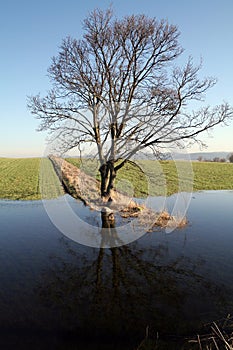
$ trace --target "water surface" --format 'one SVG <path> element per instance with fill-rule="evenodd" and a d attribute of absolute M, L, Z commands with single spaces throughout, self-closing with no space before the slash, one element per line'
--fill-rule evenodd
<path fill-rule="evenodd" d="M 0 236 L 0 343 L 4 349 L 25 349 L 29 348 L 40 349 L 122 349 L 133 349 L 144 336 L 146 327 L 149 326 L 152 333 L 158 332 L 165 337 L 182 336 L 194 332 L 204 323 L 223 317 L 232 312 L 233 304 L 233 191 L 210 191 L 193 194 L 187 215 L 189 222 L 186 228 L 176 230 L 168 234 L 162 229 L 145 235 L 133 243 L 116 248 L 106 249 L 91 248 L 77 243 L 64 236 L 51 222 L 41 201 L 24 202 L 16 201 L 0 201 L 0 213 L 1 217 Z M 95 225 L 97 230 L 101 227 L 100 214 L 90 210 L 66 195 L 73 210 L 84 220 Z M 167 204 L 171 206 L 175 199 L 173 195 Z"/>

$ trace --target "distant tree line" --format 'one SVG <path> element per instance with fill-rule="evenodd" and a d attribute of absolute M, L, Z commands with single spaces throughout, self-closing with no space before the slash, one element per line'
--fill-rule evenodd
<path fill-rule="evenodd" d="M 229 162 L 233 163 L 233 153 L 231 154 L 230 154 L 228 158 L 229 160 Z"/>
<path fill-rule="evenodd" d="M 228 158 L 215 157 L 212 159 L 207 159 L 201 156 L 200 156 L 196 159 L 201 162 L 218 162 L 223 163 L 229 161 L 231 163 L 233 163 L 233 153 L 231 153 L 231 154 L 226 157 Z"/>

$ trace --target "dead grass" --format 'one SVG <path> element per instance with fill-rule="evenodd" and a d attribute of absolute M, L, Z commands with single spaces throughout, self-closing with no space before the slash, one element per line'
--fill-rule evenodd
<path fill-rule="evenodd" d="M 186 350 L 233 350 L 233 318 L 230 314 L 225 318 L 221 319 L 217 321 L 206 324 L 203 327 L 204 332 L 202 334 L 198 334 L 193 337 L 184 338 L 178 337 L 173 339 L 169 336 L 167 340 L 164 334 L 161 340 L 160 336 L 158 332 L 152 336 L 151 336 L 149 331 L 149 327 L 146 327 L 146 333 L 144 338 L 135 350 L 165 350 L 169 349 Z"/>
<path fill-rule="evenodd" d="M 68 191 L 74 198 L 78 198 L 80 199 L 93 210 L 102 210 L 103 207 L 107 207 L 112 210 L 113 213 L 118 212 L 122 218 L 138 218 L 138 223 L 144 227 L 148 227 L 148 231 L 153 231 L 156 227 L 171 228 L 184 227 L 187 223 L 186 219 L 172 216 L 166 211 L 160 212 L 156 212 L 141 205 L 140 205 L 126 195 L 117 191 L 112 191 L 111 196 L 111 200 L 109 203 L 107 199 L 102 199 L 100 196 L 100 182 L 82 171 L 74 165 L 61 158 L 54 156 L 50 158 L 58 175 Z"/>
<path fill-rule="evenodd" d="M 174 216 L 170 215 L 167 211 L 157 212 L 156 212 L 151 209 L 145 208 L 139 218 L 139 221 L 141 225 L 146 225 L 150 228 L 148 228 L 148 232 L 152 232 L 157 228 L 155 227 L 170 228 L 181 228 L 187 225 L 187 219 L 185 218 L 181 218 Z"/>
<path fill-rule="evenodd" d="M 191 349 L 204 350 L 221 350 L 225 349 L 229 350 L 233 350 L 233 318 L 230 314 L 225 318 L 217 321 L 210 324 L 204 325 L 208 329 L 208 333 L 200 335 L 199 334 L 194 338 L 188 340 L 189 345 L 195 345 Z"/>

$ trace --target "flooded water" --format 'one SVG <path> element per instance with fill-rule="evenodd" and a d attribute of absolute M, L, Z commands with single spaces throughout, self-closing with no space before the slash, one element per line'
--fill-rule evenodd
<path fill-rule="evenodd" d="M 47 214 L 41 201 L 34 202 L 0 201 L 0 344 L 2 349 L 134 349 L 144 336 L 147 326 L 155 335 L 157 331 L 162 337 L 177 337 L 193 333 L 205 323 L 224 317 L 233 310 L 233 191 L 210 191 L 193 194 L 187 216 L 189 223 L 185 228 L 168 233 L 163 230 L 148 233 L 130 244 L 107 249 L 89 247 L 77 243 L 62 234 L 53 224 Z M 75 213 L 85 221 L 95 223 L 97 230 L 100 225 L 100 214 L 92 211 L 70 197 L 65 195 Z M 169 201 L 173 202 L 175 197 L 171 197 Z M 58 201 L 51 201 L 55 206 Z"/>

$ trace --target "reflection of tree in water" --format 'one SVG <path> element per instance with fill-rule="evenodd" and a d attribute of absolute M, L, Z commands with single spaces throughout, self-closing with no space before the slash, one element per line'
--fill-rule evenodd
<path fill-rule="evenodd" d="M 189 313 L 195 311 L 195 304 L 199 303 L 198 297 L 203 297 L 203 305 L 208 301 L 211 295 L 215 302 L 223 300 L 222 291 L 211 284 L 204 281 L 202 277 L 196 273 L 196 268 L 204 262 L 198 261 L 193 262 L 182 255 L 175 258 L 168 258 L 168 246 L 162 244 L 156 247 L 139 249 L 139 243 L 108 249 L 84 249 L 76 250 L 76 246 L 66 239 L 61 239 L 70 256 L 65 258 L 53 257 L 53 268 L 45 272 L 42 284 L 39 289 L 42 301 L 60 313 L 64 328 L 69 328 L 73 330 L 80 330 L 82 334 L 101 335 L 142 335 L 147 325 L 161 333 L 178 333 L 188 329 Z M 110 230 L 111 237 L 103 237 L 103 239 L 117 239 L 116 231 Z M 194 309 L 189 311 L 192 303 Z"/>

